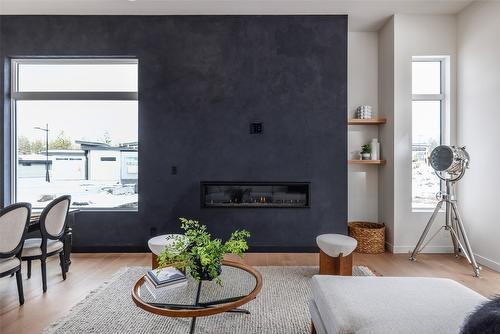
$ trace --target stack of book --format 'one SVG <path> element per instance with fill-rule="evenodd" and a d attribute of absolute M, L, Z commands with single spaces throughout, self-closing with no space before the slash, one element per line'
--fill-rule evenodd
<path fill-rule="evenodd" d="M 176 288 L 187 285 L 187 279 L 185 275 L 177 269 L 173 267 L 165 267 L 167 268 L 149 270 L 145 276 L 145 285 L 151 294 L 155 297 L 159 291 L 170 290 L 168 289 Z"/>

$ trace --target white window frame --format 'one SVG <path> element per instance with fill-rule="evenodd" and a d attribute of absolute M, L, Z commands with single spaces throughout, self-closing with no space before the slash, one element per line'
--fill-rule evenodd
<path fill-rule="evenodd" d="M 10 194 L 11 202 L 17 202 L 17 158 L 18 153 L 17 136 L 17 102 L 29 100 L 34 101 L 55 101 L 59 100 L 90 101 L 138 101 L 138 92 L 112 92 L 100 91 L 96 92 L 88 91 L 83 92 L 79 91 L 64 92 L 64 91 L 33 92 L 29 91 L 19 91 L 18 78 L 19 66 L 23 64 L 55 64 L 59 65 L 72 64 L 95 64 L 99 65 L 118 64 L 138 64 L 138 59 L 130 57 L 124 58 L 108 57 L 110 58 L 101 58 L 69 57 L 63 58 L 35 57 L 11 58 L 10 61 L 10 124 L 10 156 L 11 160 L 10 169 Z M 93 211 L 137 211 L 137 208 L 79 208 L 80 210 Z"/>
<path fill-rule="evenodd" d="M 412 64 L 415 62 L 440 62 L 440 94 L 412 94 L 412 103 L 415 101 L 440 101 L 440 141 L 439 145 L 448 145 L 450 141 L 450 92 L 449 88 L 450 84 L 450 79 L 449 75 L 450 69 L 450 59 L 446 56 L 420 56 L 416 57 L 412 57 Z M 411 197 L 411 204 L 412 212 L 432 212 L 435 208 L 428 207 L 414 206 L 413 201 L 413 195 Z M 442 190 L 444 185 L 442 181 L 440 181 L 440 190 Z M 413 194 L 413 185 L 411 192 Z"/>

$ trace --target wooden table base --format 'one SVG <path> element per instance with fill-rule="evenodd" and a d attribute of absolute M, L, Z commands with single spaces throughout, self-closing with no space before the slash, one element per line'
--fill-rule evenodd
<path fill-rule="evenodd" d="M 331 257 L 325 253 L 320 249 L 320 275 L 331 275 L 352 276 L 352 253 L 347 256 L 343 257 L 341 253 L 339 257 Z"/>
<path fill-rule="evenodd" d="M 311 334 L 317 334 L 317 332 L 315 328 L 314 324 L 311 320 Z"/>

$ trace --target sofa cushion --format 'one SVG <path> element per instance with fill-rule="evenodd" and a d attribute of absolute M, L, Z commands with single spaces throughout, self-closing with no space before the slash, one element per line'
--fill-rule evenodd
<path fill-rule="evenodd" d="M 398 333 L 458 333 L 465 318 L 481 303 L 488 299 L 456 282 L 448 279 L 435 278 L 383 277 L 352 277 L 317 275 L 312 278 L 313 297 L 328 334 L 359 333 L 383 334 Z"/>
<path fill-rule="evenodd" d="M 309 309 L 311 317 L 311 320 L 315 328 L 317 334 L 328 334 L 320 315 L 318 309 L 314 300 L 311 300 L 309 304 Z"/>

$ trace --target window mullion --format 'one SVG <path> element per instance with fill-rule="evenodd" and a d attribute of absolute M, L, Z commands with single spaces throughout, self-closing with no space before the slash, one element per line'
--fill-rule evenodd
<path fill-rule="evenodd" d="M 412 100 L 415 101 L 441 101 L 445 99 L 445 98 L 444 94 L 413 94 L 412 96 Z"/>
<path fill-rule="evenodd" d="M 12 92 L 12 98 L 16 100 L 73 100 L 77 101 L 90 100 L 138 100 L 138 92 Z"/>

